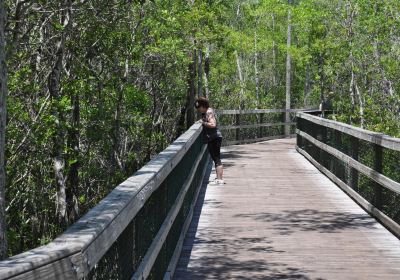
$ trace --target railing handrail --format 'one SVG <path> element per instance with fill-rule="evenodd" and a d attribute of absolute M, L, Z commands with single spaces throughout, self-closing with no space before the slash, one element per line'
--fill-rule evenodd
<path fill-rule="evenodd" d="M 254 114 L 273 113 L 282 113 L 289 112 L 294 113 L 299 112 L 310 111 L 310 109 L 242 109 L 244 110 L 235 109 L 229 110 L 231 109 L 224 110 L 226 109 L 219 109 L 214 111 L 217 113 L 215 114 L 220 115 L 227 115 L 246 114 Z"/>
<path fill-rule="evenodd" d="M 400 151 L 400 138 L 396 138 L 385 134 L 371 131 L 360 128 L 355 126 L 340 122 L 323 118 L 317 116 L 311 115 L 306 112 L 299 112 L 295 115 L 297 116 L 317 124 L 331 128 L 355 137 L 359 139 L 367 141 L 381 146 L 393 150 Z"/>
<path fill-rule="evenodd" d="M 381 186 L 397 194 L 400 194 L 400 182 L 393 180 L 382 173 L 382 162 L 380 162 L 380 169 L 371 168 L 358 160 L 358 149 L 352 153 L 357 153 L 357 157 L 351 156 L 324 142 L 317 139 L 313 136 L 302 130 L 296 128 L 296 133 L 301 139 L 303 138 L 314 146 L 341 161 L 361 174 L 369 178 Z M 330 120 L 304 113 L 296 113 L 297 119 L 304 119 L 312 123 L 328 128 L 353 136 L 355 141 L 362 140 L 372 143 L 377 146 L 383 147 L 395 151 L 400 151 L 400 139 L 383 134 L 370 131 L 357 127 L 336 121 Z M 300 147 L 298 142 L 296 146 L 297 151 L 306 157 L 310 161 L 323 173 L 332 180 L 355 200 L 368 212 L 373 216 L 379 220 L 400 238 L 400 224 L 397 223 L 379 209 L 379 207 L 375 206 L 359 194 L 350 186 L 315 159 L 306 151 Z M 382 147 L 378 150 L 382 158 Z"/>
<path fill-rule="evenodd" d="M 109 194 L 85 215 L 58 237 L 48 244 L 11 257 L 0 262 L 0 279 L 5 279 L 29 272 L 42 272 L 50 267 L 66 275 L 76 275 L 80 278 L 85 277 L 107 251 L 130 222 L 142 208 L 146 201 L 179 162 L 201 133 L 203 127 L 199 124 L 195 124 L 182 135 L 132 176 L 120 184 Z"/>

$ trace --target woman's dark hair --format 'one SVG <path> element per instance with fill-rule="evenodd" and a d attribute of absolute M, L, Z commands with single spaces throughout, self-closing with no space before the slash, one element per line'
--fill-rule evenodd
<path fill-rule="evenodd" d="M 204 98 L 205 97 L 201 97 L 197 99 L 194 105 L 196 109 L 200 107 L 203 107 L 207 109 L 210 107 L 208 99 Z"/>

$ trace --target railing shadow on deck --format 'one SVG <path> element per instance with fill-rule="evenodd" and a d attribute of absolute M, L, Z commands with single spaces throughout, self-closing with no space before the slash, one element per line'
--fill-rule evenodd
<path fill-rule="evenodd" d="M 400 139 L 379 133 L 366 130 L 347 124 L 319 117 L 310 113 L 298 112 L 297 117 L 297 142 L 296 149 L 300 153 L 314 165 L 324 174 L 335 183 L 357 203 L 398 237 L 400 237 Z"/>
<path fill-rule="evenodd" d="M 303 209 L 305 210 L 289 211 L 284 211 L 280 213 L 265 213 L 243 214 L 236 215 L 235 217 L 248 218 L 256 221 L 268 223 L 268 225 L 272 225 L 272 229 L 283 235 L 289 235 L 299 231 L 310 232 L 315 231 L 321 233 L 335 233 L 354 229 L 355 230 L 362 228 L 373 229 L 376 225 L 376 220 L 367 214 L 356 214 L 331 211 L 320 211 L 313 209 Z"/>
<path fill-rule="evenodd" d="M 275 253 L 284 253 L 286 252 L 275 249 L 273 242 L 266 237 L 253 237 L 229 238 L 234 232 L 230 233 L 230 229 L 225 227 L 221 228 L 210 228 L 203 230 L 196 236 L 201 215 L 202 209 L 205 205 L 210 204 L 218 208 L 222 206 L 218 205 L 213 205 L 213 201 L 204 201 L 207 188 L 207 184 L 204 184 L 201 189 L 190 228 L 188 231 L 181 255 L 181 259 L 176 271 L 173 279 L 177 280 L 192 279 L 206 279 L 203 277 L 211 277 L 214 279 L 229 279 L 233 277 L 236 279 L 297 279 L 309 280 L 314 279 L 306 275 L 312 271 L 295 267 L 294 265 L 279 261 L 269 261 L 265 259 L 239 260 L 234 257 L 238 252 L 248 251 L 251 255 L 252 252 Z M 202 246 L 213 246 L 213 251 L 218 252 L 218 255 L 200 257 L 196 259 L 196 267 L 188 268 L 193 247 L 196 244 Z"/>
<path fill-rule="evenodd" d="M 165 277 L 175 267 L 173 262 L 180 251 L 179 245 L 183 240 L 187 225 L 191 219 L 191 214 L 209 157 L 201 135 L 202 129 L 200 124 L 195 124 L 167 148 L 132 176 L 118 186 L 97 205 L 59 237 L 49 244 L 12 257 L 0 263 L 0 279 L 141 279 Z"/>
<path fill-rule="evenodd" d="M 48 245 L 23 253 L 0 263 L 0 279 L 131 279 L 161 278 L 170 279 L 176 266 L 185 233 L 191 221 L 194 206 L 209 158 L 201 139 L 201 126 L 196 124 L 136 174 L 122 183 L 98 205 L 61 236 Z M 297 132 L 297 150 L 369 212 L 391 230 L 399 235 L 400 203 L 400 185 L 396 174 L 386 171 L 398 168 L 394 165 L 389 167 L 382 164 L 382 157 L 385 161 L 400 159 L 400 140 L 306 114 L 300 110 L 228 110 L 219 114 L 229 122 L 223 126 L 226 145 L 247 143 L 294 136 Z M 263 250 L 276 253 L 271 242 L 266 239 L 241 238 L 237 240 L 224 240 L 224 234 L 210 231 L 207 239 L 198 241 L 220 245 L 227 241 L 229 246 L 223 256 L 201 260 L 206 265 L 225 264 L 215 271 L 215 277 L 223 279 L 236 271 L 270 271 L 269 276 L 255 276 L 251 279 L 281 279 L 290 276 L 294 279 L 309 279 L 306 271 L 284 263 L 259 260 L 239 263 L 229 256 L 236 250 L 245 246 L 250 251 Z M 261 213 L 248 216 L 249 219 L 263 220 L 276 223 L 275 229 L 286 235 L 291 234 L 288 225 L 294 225 L 303 231 L 317 230 L 328 233 L 350 228 L 371 227 L 371 217 L 338 214 L 334 212 L 316 212 L 306 210 L 302 212 Z M 224 155 L 226 168 L 236 159 L 251 156 L 237 145 L 236 152 L 229 152 Z M 283 122 L 284 114 L 292 114 L 292 122 Z M 263 246 L 251 247 L 256 241 Z M 266 144 L 261 142 L 260 149 L 264 149 Z M 372 163 L 363 154 L 374 159 Z M 368 146 L 363 141 L 373 144 Z"/>

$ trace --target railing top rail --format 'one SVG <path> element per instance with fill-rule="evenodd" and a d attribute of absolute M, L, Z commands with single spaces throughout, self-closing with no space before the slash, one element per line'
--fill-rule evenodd
<path fill-rule="evenodd" d="M 247 109 L 241 110 L 237 109 L 233 109 L 231 110 L 216 110 L 216 113 L 220 115 L 227 115 L 246 114 L 253 114 L 272 113 L 279 113 L 292 112 L 294 113 L 299 112 L 310 111 L 310 109 Z"/>
<path fill-rule="evenodd" d="M 85 276 L 115 241 L 121 233 L 144 205 L 146 201 L 179 162 L 196 140 L 202 130 L 201 124 L 195 124 L 169 146 L 133 175 L 119 185 L 98 204 L 62 234 L 49 244 L 22 253 L 0 262 L 0 279 L 7 279 L 31 271 L 56 270 L 70 270 L 71 275 L 76 274 L 80 277 Z"/>
<path fill-rule="evenodd" d="M 393 150 L 400 151 L 400 138 L 391 137 L 382 133 L 373 132 L 357 127 L 347 124 L 323 118 L 308 114 L 305 112 L 299 112 L 295 115 L 299 118 L 305 119 L 319 125 L 334 129 L 338 131 L 342 132 L 355 137 L 381 146 Z"/>

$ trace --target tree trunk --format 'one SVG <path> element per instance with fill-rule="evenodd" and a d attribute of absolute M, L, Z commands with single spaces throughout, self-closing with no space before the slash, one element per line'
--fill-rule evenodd
<path fill-rule="evenodd" d="M 254 37 L 254 62 L 255 80 L 255 88 L 256 94 L 257 108 L 261 107 L 260 106 L 260 102 L 259 85 L 259 79 L 257 63 L 258 63 L 258 59 L 257 42 L 257 33 L 255 30 Z"/>
<path fill-rule="evenodd" d="M 123 97 L 123 91 L 124 87 L 122 81 L 120 81 L 121 85 L 117 85 L 116 100 L 116 104 L 114 118 L 113 139 L 113 153 L 112 157 L 113 165 L 114 167 L 118 167 L 122 172 L 123 168 L 122 164 L 120 161 L 120 142 L 121 142 L 120 138 L 121 131 L 120 133 L 121 121 L 121 116 Z"/>
<path fill-rule="evenodd" d="M 24 37 L 20 35 L 22 34 L 21 29 L 26 10 L 30 8 L 30 7 L 34 5 L 34 1 L 24 0 L 17 0 L 15 6 L 15 11 L 14 15 L 9 14 L 9 18 L 10 16 L 12 22 L 14 22 L 14 27 L 11 31 L 11 38 L 9 42 L 10 47 L 6 49 L 8 49 L 8 51 L 6 55 L 7 57 L 11 57 L 18 51 L 22 37 Z"/>
<path fill-rule="evenodd" d="M 60 85 L 61 75 L 65 53 L 65 44 L 67 35 L 71 20 L 71 0 L 65 0 L 62 5 L 61 18 L 60 23 L 63 24 L 63 30 L 57 43 L 57 47 L 55 55 L 55 62 L 49 75 L 48 80 L 48 88 L 52 102 L 52 114 L 56 120 L 56 130 L 53 137 L 53 149 L 52 153 L 54 174 L 55 176 L 55 183 L 57 190 L 57 211 L 60 221 L 67 225 L 69 224 L 69 216 L 67 212 L 67 197 L 65 169 L 64 147 L 65 143 L 65 134 L 63 130 L 62 124 L 65 118 L 63 110 L 60 105 L 61 95 Z"/>
<path fill-rule="evenodd" d="M 191 54 L 191 62 L 188 67 L 188 89 L 187 96 L 186 117 L 186 125 L 188 129 L 195 121 L 194 118 L 195 117 L 194 106 L 196 90 L 195 85 L 196 71 L 196 67 L 195 63 L 196 59 L 196 52 L 194 49 Z"/>
<path fill-rule="evenodd" d="M 289 7 L 288 15 L 288 19 L 287 38 L 287 48 L 286 69 L 286 105 L 285 107 L 288 111 L 291 107 L 291 56 L 290 52 L 291 42 L 291 38 L 292 34 L 291 29 L 292 29 L 291 22 L 291 11 Z M 285 125 L 285 136 L 289 136 L 290 134 L 290 127 L 289 125 Z M 286 123 L 290 122 L 290 113 L 286 111 L 285 116 L 285 121 Z M 289 4 L 291 4 L 291 1 L 289 0 Z"/>
<path fill-rule="evenodd" d="M 355 97 L 356 95 L 359 107 L 360 124 L 362 129 L 364 126 L 364 121 L 365 123 L 364 116 L 364 110 L 365 104 L 364 99 L 359 89 L 357 82 L 356 75 L 354 72 L 354 59 L 352 55 L 353 54 L 350 54 L 351 66 L 351 75 L 350 90 L 350 94 L 352 106 L 353 111 L 354 110 L 356 101 L 355 102 Z"/>
<path fill-rule="evenodd" d="M 236 61 L 238 74 L 240 85 L 239 102 L 239 109 L 243 109 L 244 87 L 244 81 L 241 67 L 240 58 L 237 51 L 235 51 Z"/>
<path fill-rule="evenodd" d="M 203 94 L 203 83 L 202 85 L 203 77 L 203 68 L 202 70 L 203 64 L 203 52 L 200 48 L 197 52 L 198 52 L 198 57 L 197 70 L 198 80 L 197 97 L 205 96 Z"/>
<path fill-rule="evenodd" d="M 6 67 L 5 46 L 5 32 L 6 10 L 4 0 L 0 0 L 0 260 L 7 258 L 7 247 L 6 228 L 5 205 L 5 187 L 6 182 L 5 157 L 5 145 L 6 123 L 6 118 L 7 114 L 6 109 L 6 100 L 8 87 L 7 86 L 7 71 Z"/>
<path fill-rule="evenodd" d="M 357 94 L 359 105 L 360 123 L 361 128 L 364 128 L 364 122 L 365 124 L 364 115 L 364 103 L 365 103 L 362 95 L 360 91 L 356 80 L 354 81 L 356 96 Z"/>
<path fill-rule="evenodd" d="M 353 113 L 355 109 L 354 86 L 354 75 L 353 66 L 352 64 L 351 71 L 351 77 L 349 90 L 350 94 L 351 104 L 352 113 Z"/>
<path fill-rule="evenodd" d="M 209 87 L 209 80 L 210 62 L 210 48 L 208 44 L 206 50 L 206 55 L 204 61 L 204 81 L 205 95 L 208 100 L 210 96 Z"/>
<path fill-rule="evenodd" d="M 277 52 L 275 39 L 273 39 L 272 52 L 272 62 L 273 74 L 272 79 L 273 79 L 272 83 L 275 90 L 276 92 L 277 82 L 278 81 L 277 74 L 277 68 L 276 64 L 277 58 Z M 272 18 L 272 25 L 273 33 L 275 33 L 275 16 L 273 13 Z"/>
<path fill-rule="evenodd" d="M 71 162 L 69 168 L 67 185 L 66 194 L 66 202 L 67 206 L 68 220 L 70 223 L 74 221 L 78 218 L 79 214 L 78 201 L 76 196 L 78 192 L 79 180 L 79 152 L 80 154 L 79 140 L 80 132 L 79 134 L 80 126 L 80 104 L 79 95 L 75 92 L 71 97 L 72 110 L 71 127 L 68 134 L 68 144 L 70 153 L 69 158 Z"/>
<path fill-rule="evenodd" d="M 322 53 L 319 54 L 318 63 L 318 72 L 319 76 L 320 94 L 320 98 L 321 104 L 326 98 L 326 90 L 325 81 L 324 64 L 325 59 L 324 58 L 324 54 Z"/>
<path fill-rule="evenodd" d="M 304 108 L 308 108 L 310 106 L 309 102 L 309 98 L 311 93 L 311 77 L 310 64 L 307 64 L 306 71 L 306 77 L 304 91 Z"/>

